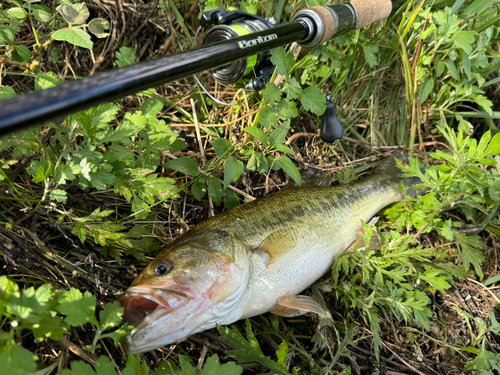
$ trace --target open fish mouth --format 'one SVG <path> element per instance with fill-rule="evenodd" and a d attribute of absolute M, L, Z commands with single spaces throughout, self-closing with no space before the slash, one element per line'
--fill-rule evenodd
<path fill-rule="evenodd" d="M 160 289 L 149 287 L 132 287 L 118 299 L 124 309 L 124 320 L 131 324 L 135 325 L 144 321 L 148 316 L 148 322 L 180 309 L 188 303 L 190 299 L 189 295 L 176 290 L 164 289 Z"/>

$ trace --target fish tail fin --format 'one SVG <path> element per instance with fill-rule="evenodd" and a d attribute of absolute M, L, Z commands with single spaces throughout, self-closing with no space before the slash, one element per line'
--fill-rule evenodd
<path fill-rule="evenodd" d="M 397 160 L 399 160 L 404 164 L 408 164 L 409 162 L 407 155 L 400 148 L 391 155 L 385 160 L 384 160 L 376 170 L 376 174 L 379 178 L 383 178 L 388 180 L 399 186 L 400 181 L 403 181 L 403 185 L 407 188 L 407 194 L 411 196 L 417 196 L 417 190 L 413 189 L 412 190 L 412 186 L 423 182 L 417 177 L 402 177 L 403 173 L 397 166 Z"/>

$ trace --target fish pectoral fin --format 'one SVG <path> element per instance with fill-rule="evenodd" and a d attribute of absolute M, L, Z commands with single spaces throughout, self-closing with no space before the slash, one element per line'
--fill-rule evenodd
<path fill-rule="evenodd" d="M 253 252 L 258 253 L 267 253 L 268 257 L 266 266 L 269 267 L 271 264 L 289 251 L 294 247 L 296 242 L 295 237 L 296 233 L 295 233 L 290 229 L 281 229 L 275 232 L 274 232 L 264 239 L 260 245 L 253 250 Z"/>
<path fill-rule="evenodd" d="M 311 297 L 303 295 L 298 295 L 292 296 L 286 295 L 280 298 L 279 298 L 276 304 L 269 312 L 282 316 L 287 317 L 291 317 L 305 314 L 309 312 L 315 313 L 321 316 L 328 317 L 331 315 L 324 309 Z"/>

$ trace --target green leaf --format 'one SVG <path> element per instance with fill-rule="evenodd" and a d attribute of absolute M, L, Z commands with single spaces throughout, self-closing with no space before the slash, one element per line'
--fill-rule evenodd
<path fill-rule="evenodd" d="M 288 133 L 290 125 L 290 120 L 288 120 L 284 122 L 273 131 L 270 136 L 269 139 L 271 146 L 274 146 L 281 145 L 284 141 Z"/>
<path fill-rule="evenodd" d="M 296 165 L 286 156 L 281 156 L 276 162 L 300 187 L 301 183 L 301 178 L 300 173 Z"/>
<path fill-rule="evenodd" d="M 469 55 L 472 51 L 472 45 L 475 41 L 475 35 L 477 35 L 477 33 L 473 31 L 468 31 L 459 29 L 451 36 L 451 40 L 455 43 L 456 48 L 460 48 L 464 51 L 463 52 Z"/>
<path fill-rule="evenodd" d="M 419 97 L 419 103 L 421 104 L 425 102 L 425 101 L 429 96 L 433 90 L 434 88 L 434 79 L 432 78 L 426 78 L 422 84 L 420 88 Z"/>
<path fill-rule="evenodd" d="M 259 4 L 259 0 L 243 0 L 240 4 L 240 10 L 251 14 L 257 14 L 257 12 Z"/>
<path fill-rule="evenodd" d="M 48 22 L 52 19 L 53 15 L 53 13 L 51 9 L 46 6 L 37 4 L 31 4 L 30 7 L 32 13 L 35 18 L 39 21 L 43 23 L 47 23 Z"/>
<path fill-rule="evenodd" d="M 12 7 L 12 8 L 6 10 L 7 15 L 11 18 L 16 18 L 21 20 L 26 18 L 27 13 L 23 8 L 19 7 Z"/>
<path fill-rule="evenodd" d="M 288 76 L 288 72 L 292 70 L 295 63 L 294 59 L 293 54 L 286 52 L 285 48 L 279 47 L 271 50 L 271 61 L 276 67 L 276 73 L 282 75 Z"/>
<path fill-rule="evenodd" d="M 378 59 L 377 55 L 379 51 L 379 49 L 378 45 L 370 43 L 362 43 L 361 45 L 363 49 L 364 57 L 365 55 L 365 60 L 372 69 L 378 65 Z"/>
<path fill-rule="evenodd" d="M 35 90 L 40 90 L 49 88 L 54 87 L 60 84 L 60 80 L 51 72 L 49 72 L 46 74 L 41 72 L 37 72 L 35 76 Z"/>
<path fill-rule="evenodd" d="M 215 177 L 210 177 L 207 182 L 208 184 L 208 191 L 209 195 L 213 200 L 216 204 L 218 207 L 221 203 L 223 190 L 222 189 L 222 185 L 219 180 Z"/>
<path fill-rule="evenodd" d="M 40 319 L 37 323 L 32 325 L 31 329 L 33 332 L 35 338 L 40 341 L 44 341 L 45 336 L 54 340 L 58 340 L 62 339 L 64 335 L 67 331 L 66 325 L 62 319 L 59 315 L 52 316 L 49 311 L 41 315 L 40 314 Z"/>
<path fill-rule="evenodd" d="M 15 42 L 14 33 L 13 29 L 9 26 L 5 25 L 0 25 L 0 45 L 5 44 L 14 44 Z"/>
<path fill-rule="evenodd" d="M 273 105 L 281 100 L 281 90 L 272 82 L 268 82 L 262 93 L 263 100 L 271 105 Z"/>
<path fill-rule="evenodd" d="M 37 368 L 36 364 L 37 356 L 20 346 L 16 345 L 13 339 L 9 339 L 6 344 L 0 347 L 0 363 L 5 374 L 14 375 L 25 375 L 34 372 Z"/>
<path fill-rule="evenodd" d="M 66 191 L 59 189 L 55 189 L 50 192 L 50 198 L 58 202 L 64 202 L 66 201 L 68 197 Z"/>
<path fill-rule="evenodd" d="M 116 60 L 115 62 L 117 66 L 121 68 L 134 64 L 136 59 L 135 55 L 135 51 L 133 48 L 129 47 L 120 47 L 119 52 L 116 53 Z"/>
<path fill-rule="evenodd" d="M 233 190 L 227 189 L 224 191 L 225 197 L 225 201 L 224 203 L 226 208 L 229 209 L 230 209 L 239 205 L 240 203 L 240 201 L 237 195 Z"/>
<path fill-rule="evenodd" d="M 85 23 L 89 16 L 89 11 L 85 3 L 84 2 L 80 3 L 77 3 L 69 5 L 67 4 L 61 4 L 55 9 L 61 14 L 68 24 L 81 25 Z"/>
<path fill-rule="evenodd" d="M 265 107 L 265 108 L 261 110 L 259 114 L 260 116 L 259 122 L 265 127 L 269 129 L 274 127 L 278 121 L 278 117 L 274 110 L 272 110 L 276 107 Z"/>
<path fill-rule="evenodd" d="M 291 155 L 296 156 L 295 152 L 287 146 L 283 145 L 278 145 L 274 146 L 274 149 L 281 152 L 290 154 Z"/>
<path fill-rule="evenodd" d="M 108 36 L 110 34 L 105 30 L 109 30 L 110 27 L 109 23 L 106 19 L 100 18 L 95 18 L 90 21 L 88 25 L 89 31 L 99 38 L 103 38 Z"/>
<path fill-rule="evenodd" d="M 198 375 L 198 371 L 196 367 L 192 366 L 188 359 L 182 355 L 179 355 L 179 362 L 181 369 L 182 370 L 176 371 L 176 375 Z"/>
<path fill-rule="evenodd" d="M 462 60 L 462 64 L 464 68 L 464 70 L 469 80 L 471 80 L 472 79 L 471 64 L 468 54 L 464 52 L 463 55 Z"/>
<path fill-rule="evenodd" d="M 26 64 L 30 64 L 31 63 L 31 59 L 32 57 L 31 52 L 26 46 L 22 45 L 17 45 L 12 52 L 12 56 L 13 60 L 22 63 Z"/>
<path fill-rule="evenodd" d="M 171 160 L 164 164 L 163 165 L 164 168 L 171 169 L 185 174 L 190 176 L 197 177 L 200 173 L 198 170 L 198 162 L 194 159 L 189 158 L 185 157 L 181 157 L 176 159 Z"/>
<path fill-rule="evenodd" d="M 242 373 L 243 369 L 237 365 L 233 362 L 229 362 L 222 365 L 220 363 L 218 355 L 214 354 L 206 360 L 200 375 L 238 375 Z"/>
<path fill-rule="evenodd" d="M 63 369 L 60 373 L 60 375 L 96 375 L 96 373 L 90 365 L 82 361 L 72 361 L 71 364 L 71 370 L 69 369 Z M 113 371 L 114 373 L 114 368 Z"/>
<path fill-rule="evenodd" d="M 247 127 L 242 130 L 248 133 L 258 140 L 265 146 L 267 146 L 268 140 L 269 142 L 268 137 L 264 132 L 262 129 L 255 127 Z"/>
<path fill-rule="evenodd" d="M 304 109 L 312 112 L 319 116 L 325 112 L 326 108 L 325 103 L 326 105 L 326 99 L 323 93 L 318 87 L 314 86 L 310 86 L 303 91 L 300 97 L 300 99 Z"/>
<path fill-rule="evenodd" d="M 474 370 L 478 373 L 477 371 L 482 370 L 490 370 L 491 366 L 491 363 L 498 363 L 499 358 L 493 353 L 485 349 L 485 339 L 483 339 L 482 346 L 481 350 L 477 357 L 472 361 L 467 363 L 467 365 L 463 368 L 466 370 Z"/>
<path fill-rule="evenodd" d="M 286 341 L 283 341 L 282 344 L 280 344 L 279 348 L 276 353 L 277 354 L 278 362 L 281 366 L 285 367 L 287 359 L 288 359 L 288 345 Z"/>
<path fill-rule="evenodd" d="M 99 317 L 100 315 L 101 330 L 104 331 L 111 328 L 118 326 L 122 322 L 122 318 L 124 311 L 124 309 L 117 300 L 113 302 L 107 304 L 104 309 L 100 313 Z"/>
<path fill-rule="evenodd" d="M 459 73 L 454 63 L 449 57 L 444 63 L 447 67 L 450 74 L 454 80 L 459 81 L 460 78 Z"/>
<path fill-rule="evenodd" d="M 158 115 L 163 108 L 165 104 L 166 100 L 166 98 L 160 97 L 154 97 L 156 98 L 152 98 L 148 99 L 141 105 L 139 110 L 145 115 L 153 116 L 154 117 Z"/>
<path fill-rule="evenodd" d="M 17 96 L 13 88 L 9 86 L 0 86 L 0 100 L 8 99 L 9 98 Z"/>
<path fill-rule="evenodd" d="M 53 40 L 61 41 L 65 41 L 77 46 L 91 50 L 93 47 L 93 43 L 89 34 L 79 28 L 71 27 L 60 29 L 54 32 L 51 36 Z"/>
<path fill-rule="evenodd" d="M 205 179 L 204 178 L 197 182 L 193 183 L 191 187 L 191 191 L 194 197 L 199 201 L 205 196 L 207 190 L 206 187 Z"/>
<path fill-rule="evenodd" d="M 31 166 L 26 169 L 27 172 L 33 176 L 33 182 L 38 183 L 45 181 L 52 173 L 53 169 L 48 160 L 42 157 L 38 160 L 34 160 L 31 165 Z"/>
<path fill-rule="evenodd" d="M 91 172 L 89 175 L 92 186 L 101 191 L 106 190 L 107 186 L 113 185 L 116 180 L 116 176 L 112 173 L 108 172 L 113 168 L 107 164 L 102 164 L 97 170 L 96 172 Z"/>
<path fill-rule="evenodd" d="M 230 156 L 227 160 L 224 167 L 224 190 L 228 188 L 231 183 L 237 181 L 241 175 L 243 171 L 244 167 L 243 163 L 232 156 Z"/>
<path fill-rule="evenodd" d="M 96 297 L 87 291 L 83 295 L 78 289 L 71 288 L 70 292 L 62 291 L 58 298 L 59 305 L 57 307 L 57 311 L 62 314 L 66 315 L 65 322 L 73 326 L 80 326 L 87 323 L 91 323 L 98 327 L 98 323 L 95 316 Z"/>
<path fill-rule="evenodd" d="M 486 286 L 493 284 L 494 284 L 500 281 L 500 274 L 498 274 L 496 275 L 491 277 L 484 281 L 483 284 Z"/>
<path fill-rule="evenodd" d="M 275 106 L 277 114 L 282 118 L 286 119 L 290 119 L 294 118 L 298 116 L 298 111 L 296 107 L 296 102 L 283 99 Z"/>
<path fill-rule="evenodd" d="M 284 366 L 271 360 L 264 355 L 257 340 L 252 332 L 249 320 L 247 318 L 246 323 L 246 333 L 247 339 L 245 339 L 236 327 L 220 327 L 218 328 L 221 339 L 227 341 L 234 346 L 237 350 L 230 350 L 229 354 L 235 357 L 236 360 L 240 363 L 257 362 L 270 369 L 272 374 L 276 374 L 291 375 Z"/>
<path fill-rule="evenodd" d="M 224 138 L 217 138 L 212 140 L 212 142 L 211 142 L 215 152 L 218 157 L 228 156 L 228 152 L 232 147 L 232 145 L 230 141 Z"/>

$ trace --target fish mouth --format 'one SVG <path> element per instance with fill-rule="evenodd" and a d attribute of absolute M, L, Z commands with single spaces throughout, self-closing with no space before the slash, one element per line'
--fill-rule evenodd
<path fill-rule="evenodd" d="M 169 289 L 163 289 L 151 287 L 130 287 L 118 300 L 124 309 L 124 320 L 133 325 L 136 325 L 147 320 L 150 321 L 180 309 L 186 305 L 191 298 L 186 289 L 182 291 Z"/>

